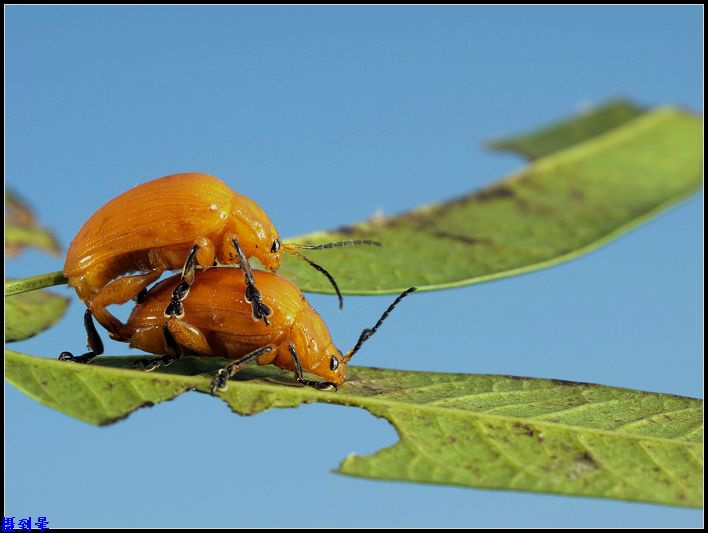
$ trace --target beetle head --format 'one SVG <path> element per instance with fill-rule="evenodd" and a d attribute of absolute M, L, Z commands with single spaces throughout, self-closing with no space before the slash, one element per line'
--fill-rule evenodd
<path fill-rule="evenodd" d="M 282 261 L 282 243 L 279 237 L 274 232 L 268 252 L 261 262 L 267 270 L 274 272 L 279 268 Z M 266 243 L 269 241 L 266 238 Z"/>
<path fill-rule="evenodd" d="M 331 342 L 328 347 L 325 349 L 321 364 L 317 372 L 312 372 L 314 373 L 326 381 L 340 386 L 345 380 L 346 376 L 346 364 L 343 360 L 343 356 L 340 350 Z"/>
<path fill-rule="evenodd" d="M 329 331 L 324 322 L 318 314 L 312 310 L 312 314 L 300 315 L 298 321 L 295 347 L 302 363 L 303 370 L 319 377 L 326 381 L 339 385 L 345 381 L 345 365 L 341 351 L 332 342 Z"/>

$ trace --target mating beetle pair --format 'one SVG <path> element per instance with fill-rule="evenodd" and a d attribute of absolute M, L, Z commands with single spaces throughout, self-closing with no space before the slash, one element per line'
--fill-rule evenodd
<path fill-rule="evenodd" d="M 297 248 L 319 249 L 352 244 L 381 245 L 372 241 L 351 241 L 314 246 L 283 244 L 268 217 L 256 203 L 232 190 L 220 180 L 212 176 L 192 173 L 163 177 L 136 187 L 110 201 L 96 212 L 79 231 L 70 247 L 64 267 L 64 274 L 88 308 L 84 316 L 90 352 L 76 357 L 65 351 L 59 359 L 87 362 L 103 352 L 103 345 L 91 319 L 93 315 L 113 338 L 149 352 L 164 355 L 143 365 L 147 371 L 171 362 L 183 354 L 229 357 L 235 361 L 219 372 L 213 383 L 212 392 L 225 387 L 227 380 L 246 364 L 253 361 L 295 371 L 297 382 L 319 388 L 343 384 L 345 364 L 377 329 L 397 303 L 414 289 L 407 290 L 391 305 L 373 328 L 364 330 L 355 347 L 343 356 L 333 344 L 327 326 L 291 282 L 273 273 L 281 264 L 283 251 L 296 255 L 324 274 L 331 282 L 341 302 L 341 295 L 334 279 L 327 271 L 298 252 Z M 123 324 L 106 309 L 108 305 L 124 303 L 133 298 L 138 302 L 127 323 Z M 162 281 L 148 291 L 147 287 L 165 272 L 182 268 L 182 273 Z M 248 257 L 256 257 L 269 272 L 250 270 Z M 303 369 L 325 379 L 324 383 L 310 381 L 303 378 Z M 237 265 L 241 268 L 210 268 L 217 265 Z"/>

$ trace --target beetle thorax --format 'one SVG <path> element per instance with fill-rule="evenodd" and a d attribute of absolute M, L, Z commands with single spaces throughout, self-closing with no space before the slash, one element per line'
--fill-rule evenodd
<path fill-rule="evenodd" d="M 257 203 L 246 197 L 234 192 L 232 215 L 236 228 L 236 232 L 240 238 L 240 244 L 246 256 L 257 258 L 266 270 L 275 271 L 279 268 L 282 257 L 282 251 L 278 245 L 276 253 L 272 251 L 274 242 L 279 240 L 278 234 L 270 219 Z"/>

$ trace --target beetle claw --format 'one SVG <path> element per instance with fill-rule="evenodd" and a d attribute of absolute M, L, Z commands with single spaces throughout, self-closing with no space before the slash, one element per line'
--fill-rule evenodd
<path fill-rule="evenodd" d="M 228 380 L 230 376 L 229 372 L 225 369 L 221 368 L 219 371 L 213 381 L 212 380 L 211 393 L 212 395 L 216 395 L 217 391 L 223 391 L 227 390 L 228 384 Z"/>
<path fill-rule="evenodd" d="M 333 393 L 337 391 L 337 384 L 330 382 L 321 382 L 312 380 L 302 379 L 297 381 L 306 387 L 310 387 L 320 391 L 325 391 L 333 389 Z"/>
<path fill-rule="evenodd" d="M 332 382 L 315 382 L 317 383 L 313 386 L 318 390 L 324 391 L 331 390 L 333 391 L 331 392 L 335 392 L 339 389 L 338 388 L 336 384 Z"/>
<path fill-rule="evenodd" d="M 184 307 L 181 301 L 174 298 L 167 307 L 164 313 L 165 318 L 170 318 L 174 317 L 175 318 L 180 319 L 184 317 Z"/>
<path fill-rule="evenodd" d="M 152 371 L 158 368 L 163 362 L 159 357 L 154 359 L 142 360 L 133 361 L 132 368 L 138 369 L 142 369 L 142 370 L 147 372 Z"/>
<path fill-rule="evenodd" d="M 255 320 L 263 320 L 267 326 L 271 324 L 268 319 L 272 314 L 272 310 L 260 301 L 259 301 L 252 304 L 253 308 L 252 317 Z"/>
<path fill-rule="evenodd" d="M 69 352 L 63 352 L 59 355 L 58 359 L 62 361 L 68 361 L 81 364 L 86 364 L 93 360 L 97 355 L 93 352 L 89 352 L 83 355 L 79 356 L 75 356 Z"/>
<path fill-rule="evenodd" d="M 269 324 L 268 317 L 272 316 L 273 312 L 272 309 L 262 302 L 260 291 L 253 285 L 248 284 L 246 288 L 245 295 L 246 301 L 252 305 L 252 316 L 254 320 L 263 320 L 267 326 Z"/>

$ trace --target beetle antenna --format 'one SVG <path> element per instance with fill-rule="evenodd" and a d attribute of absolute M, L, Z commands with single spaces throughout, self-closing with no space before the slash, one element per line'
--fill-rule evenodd
<path fill-rule="evenodd" d="M 341 310 L 343 307 L 343 298 L 339 288 L 335 280 L 331 274 L 323 267 L 315 263 L 308 258 L 302 254 L 291 248 L 287 248 L 288 244 L 284 248 L 291 254 L 298 257 L 306 262 L 315 269 L 323 274 L 329 280 L 335 291 L 337 295 L 339 302 L 339 309 Z"/>
<path fill-rule="evenodd" d="M 358 239 L 356 240 L 351 240 L 335 242 L 332 242 L 324 244 L 312 245 L 296 243 L 289 243 L 285 245 L 285 248 L 289 248 L 291 249 L 295 248 L 313 250 L 320 250 L 341 247 L 346 247 L 356 245 L 365 245 L 381 247 L 382 243 L 378 241 L 363 239 Z"/>
<path fill-rule="evenodd" d="M 378 329 L 393 310 L 399 303 L 400 301 L 413 292 L 418 289 L 415 287 L 411 287 L 400 294 L 390 306 L 386 310 L 379 319 L 375 325 L 371 328 L 364 329 L 359 338 L 355 346 L 342 358 L 342 362 L 345 363 L 351 359 L 356 352 L 360 349 L 364 342 L 370 338 Z"/>

